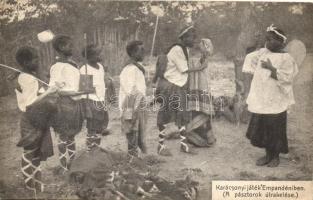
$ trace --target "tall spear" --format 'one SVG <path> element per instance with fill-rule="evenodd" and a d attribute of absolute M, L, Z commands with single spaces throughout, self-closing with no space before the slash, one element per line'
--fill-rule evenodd
<path fill-rule="evenodd" d="M 151 50 L 149 59 L 149 63 L 153 62 L 152 61 L 153 53 L 155 44 L 155 40 L 158 27 L 159 20 L 159 16 L 160 17 L 164 16 L 164 12 L 162 8 L 158 6 L 151 6 L 151 11 L 155 16 L 156 14 L 156 21 L 154 30 L 154 34 L 153 37 Z M 147 74 L 149 80 L 149 70 Z"/>
<path fill-rule="evenodd" d="M 155 25 L 153 38 L 152 42 L 152 46 L 150 54 L 150 61 L 153 55 L 153 52 L 154 48 L 156 35 L 158 26 L 159 17 L 157 14 L 156 18 L 156 22 Z"/>

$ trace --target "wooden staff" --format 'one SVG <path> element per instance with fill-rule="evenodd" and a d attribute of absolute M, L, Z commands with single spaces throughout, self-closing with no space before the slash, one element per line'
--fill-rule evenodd
<path fill-rule="evenodd" d="M 150 54 L 150 60 L 152 58 L 153 54 L 153 53 L 155 42 L 156 35 L 158 26 L 159 16 L 157 15 L 155 27 L 154 32 L 152 43 L 152 46 Z"/>
<path fill-rule="evenodd" d="M 151 65 L 153 54 L 155 44 L 155 40 L 158 26 L 159 16 L 157 15 L 155 27 L 154 32 L 152 43 L 152 44 L 150 55 L 149 62 Z M 150 76 L 149 78 L 149 69 L 147 72 L 147 77 L 149 81 Z"/>
<path fill-rule="evenodd" d="M 2 64 L 0 64 L 0 66 L 4 67 L 8 69 L 10 69 L 17 72 L 21 73 L 25 73 L 23 72 L 22 71 L 12 67 Z M 49 84 L 43 81 L 42 80 L 35 77 L 34 77 L 36 80 L 40 82 L 49 87 L 50 87 Z"/>

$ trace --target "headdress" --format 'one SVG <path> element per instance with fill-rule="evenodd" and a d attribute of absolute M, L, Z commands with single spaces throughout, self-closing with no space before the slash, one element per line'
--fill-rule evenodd
<path fill-rule="evenodd" d="M 282 38 L 284 43 L 286 42 L 287 38 L 286 36 L 281 33 L 277 31 L 277 27 L 274 27 L 274 25 L 272 23 L 271 26 L 267 27 L 267 30 L 265 31 L 269 32 L 273 32 L 278 36 Z"/>

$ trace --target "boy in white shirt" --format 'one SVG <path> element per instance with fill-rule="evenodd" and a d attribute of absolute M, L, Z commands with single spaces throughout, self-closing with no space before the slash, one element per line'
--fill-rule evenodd
<path fill-rule="evenodd" d="M 133 41 L 127 44 L 126 50 L 130 58 L 129 64 L 124 67 L 120 75 L 119 107 L 122 113 L 121 117 L 122 131 L 126 136 L 128 143 L 128 153 L 131 157 L 133 156 L 138 157 L 138 152 L 137 148 L 139 147 L 143 153 L 146 153 L 146 148 L 144 142 L 145 127 L 146 123 L 146 118 L 145 111 L 146 107 L 145 103 L 146 99 L 146 92 L 145 71 L 141 63 L 144 58 L 144 49 L 142 41 Z"/>
<path fill-rule="evenodd" d="M 50 71 L 50 80 L 49 85 L 62 85 L 62 89 L 58 91 L 59 96 L 58 103 L 58 111 L 54 117 L 53 121 L 52 126 L 54 130 L 59 136 L 59 141 L 58 146 L 59 152 L 59 156 L 61 167 L 66 171 L 69 169 L 70 163 L 74 158 L 76 150 L 75 139 L 75 135 L 81 131 L 83 119 L 81 112 L 80 98 L 79 94 L 79 85 L 80 75 L 79 70 L 76 63 L 71 59 L 72 55 L 73 46 L 72 41 L 70 37 L 65 35 L 57 35 L 53 41 L 53 46 L 57 53 L 59 57 L 54 65 L 51 66 Z M 67 154 L 68 152 L 69 159 L 67 159 Z"/>
<path fill-rule="evenodd" d="M 88 132 L 86 142 L 88 149 L 93 148 L 91 147 L 100 145 L 101 139 L 100 135 L 101 135 L 103 130 L 104 124 L 106 124 L 108 120 L 108 115 L 107 108 L 105 104 L 105 97 L 106 87 L 104 78 L 105 74 L 104 67 L 100 64 L 101 58 L 100 59 L 101 49 L 94 45 L 89 45 L 83 50 L 82 54 L 87 60 L 87 64 L 83 65 L 80 69 L 80 73 L 83 74 L 92 75 L 93 85 L 95 91 L 87 95 L 83 95 L 84 109 L 84 116 L 87 120 L 87 128 Z"/>
<path fill-rule="evenodd" d="M 243 68 L 243 72 L 253 74 L 250 90 L 247 99 L 248 109 L 252 114 L 246 136 L 250 140 L 252 145 L 266 150 L 266 155 L 257 160 L 256 165 L 259 166 L 277 167 L 280 163 L 279 158 L 279 153 L 288 153 L 287 124 L 287 110 L 289 106 L 295 103 L 292 86 L 294 78 L 298 72 L 297 65 L 295 61 L 284 49 L 287 39 L 283 31 L 272 26 L 267 28 L 265 48 L 251 53 L 246 56 Z"/>
<path fill-rule="evenodd" d="M 189 61 L 189 48 L 193 47 L 196 37 L 196 32 L 194 26 L 186 26 L 181 31 L 178 37 L 179 37 L 180 42 L 171 46 L 166 54 L 167 56 L 167 66 L 163 76 L 158 80 L 158 87 L 156 97 L 156 99 L 162 99 L 160 109 L 157 116 L 157 123 L 159 131 L 159 140 L 157 150 L 158 155 L 167 156 L 172 155 L 168 148 L 167 149 L 164 143 L 165 139 L 165 125 L 171 122 L 175 122 L 179 129 L 181 141 L 180 146 L 181 151 L 185 153 L 194 153 L 191 149 L 190 145 L 187 144 L 186 133 L 186 126 L 190 119 L 187 110 L 187 102 L 188 80 L 188 73 L 204 70 L 201 68 L 189 69 L 188 63 Z"/>
<path fill-rule="evenodd" d="M 21 47 L 16 54 L 16 60 L 22 68 L 23 73 L 19 74 L 18 81 L 19 88 L 16 90 L 18 106 L 22 113 L 20 121 L 21 137 L 17 145 L 24 148 L 22 159 L 21 167 L 25 182 L 26 188 L 42 193 L 44 185 L 41 180 L 41 173 L 40 162 L 45 160 L 53 155 L 53 146 L 49 127 L 48 116 L 44 119 L 40 119 L 40 122 L 34 122 L 32 118 L 39 119 L 34 116 L 39 113 L 34 113 L 33 106 L 40 107 L 41 110 L 46 110 L 48 109 L 41 107 L 45 105 L 43 104 L 38 105 L 46 96 L 57 91 L 57 87 L 51 87 L 45 92 L 39 95 L 39 83 L 36 77 L 38 68 L 38 53 L 34 48 L 28 47 Z M 50 113 L 44 113 L 44 115 L 48 114 Z"/>

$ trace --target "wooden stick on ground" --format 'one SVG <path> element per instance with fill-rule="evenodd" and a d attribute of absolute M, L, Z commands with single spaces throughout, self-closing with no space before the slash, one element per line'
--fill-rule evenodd
<path fill-rule="evenodd" d="M 122 198 L 124 200 L 132 200 L 127 197 L 122 193 L 116 190 L 112 189 L 110 189 L 111 193 L 112 191 L 114 195 L 115 194 Z"/>

